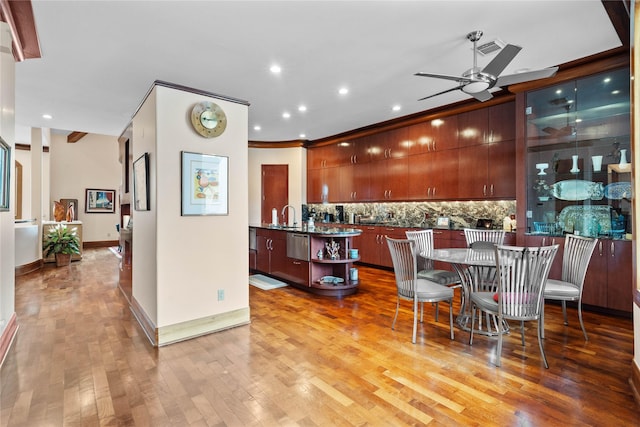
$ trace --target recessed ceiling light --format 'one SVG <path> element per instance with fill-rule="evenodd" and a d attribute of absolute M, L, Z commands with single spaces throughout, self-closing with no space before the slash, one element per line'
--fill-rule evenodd
<path fill-rule="evenodd" d="M 401 110 L 401 106 L 399 105 L 394 105 L 392 108 L 393 111 L 399 111 Z"/>
<path fill-rule="evenodd" d="M 53 118 L 52 115 L 48 114 L 44 114 L 41 116 L 45 119 L 51 119 Z"/>
<path fill-rule="evenodd" d="M 261 126 L 259 125 L 255 125 L 253 128 L 254 130 L 259 131 L 261 130 Z"/>
<path fill-rule="evenodd" d="M 307 111 L 307 107 L 305 105 L 301 105 L 298 107 L 298 111 L 303 112 Z"/>
<path fill-rule="evenodd" d="M 282 117 L 286 119 L 290 118 L 290 116 L 291 116 L 289 112 L 284 112 L 282 115 Z"/>
<path fill-rule="evenodd" d="M 302 133 L 298 136 L 301 138 L 306 138 L 306 134 Z"/>
<path fill-rule="evenodd" d="M 275 64 L 270 67 L 270 71 L 275 74 L 279 74 L 282 71 L 280 66 L 276 64 Z"/>
<path fill-rule="evenodd" d="M 340 95 L 344 95 L 348 94 L 349 91 L 348 88 L 344 87 L 341 87 L 338 91 L 338 92 Z"/>
<path fill-rule="evenodd" d="M 609 77 L 605 78 L 604 81 L 605 83 L 609 83 L 611 80 L 611 78 Z"/>
<path fill-rule="evenodd" d="M 611 93 L 615 95 L 620 93 L 620 90 L 613 90 Z"/>
<path fill-rule="evenodd" d="M 556 91 L 556 95 L 557 93 L 558 95 L 562 93 L 562 89 L 557 89 Z"/>

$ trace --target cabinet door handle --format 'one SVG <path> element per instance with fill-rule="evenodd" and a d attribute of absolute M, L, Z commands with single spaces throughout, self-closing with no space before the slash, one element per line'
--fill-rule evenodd
<path fill-rule="evenodd" d="M 389 149 L 388 150 L 388 157 L 391 157 L 391 151 L 393 150 Z"/>
<path fill-rule="evenodd" d="M 486 196 L 487 194 L 487 188 L 486 183 L 483 187 L 483 195 Z"/>
<path fill-rule="evenodd" d="M 599 243 L 599 255 L 602 256 L 603 256 L 603 244 L 601 240 Z"/>
<path fill-rule="evenodd" d="M 433 197 L 436 197 L 436 187 L 433 187 Z"/>
<path fill-rule="evenodd" d="M 296 265 L 301 265 L 301 262 L 297 261 L 293 261 L 293 264 Z"/>
<path fill-rule="evenodd" d="M 493 196 L 494 194 L 494 186 L 492 183 L 490 186 L 490 195 Z"/>
<path fill-rule="evenodd" d="M 546 237 L 543 237 L 542 240 L 542 246 L 546 246 Z"/>
<path fill-rule="evenodd" d="M 428 187 L 427 192 L 427 197 L 430 197 L 431 195 L 431 187 Z"/>
<path fill-rule="evenodd" d="M 615 257 L 615 246 L 613 240 L 611 243 L 610 254 L 611 252 L 611 257 Z"/>

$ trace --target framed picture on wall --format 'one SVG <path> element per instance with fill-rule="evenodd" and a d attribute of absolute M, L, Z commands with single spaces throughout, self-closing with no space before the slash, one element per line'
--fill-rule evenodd
<path fill-rule="evenodd" d="M 228 215 L 228 157 L 186 152 L 182 151 L 181 156 L 181 196 L 182 200 L 181 211 L 181 216 L 200 215 Z"/>
<path fill-rule="evenodd" d="M 10 174 L 12 165 L 11 160 L 11 148 L 0 136 L 0 211 L 9 211 L 10 189 Z"/>
<path fill-rule="evenodd" d="M 90 189 L 86 189 L 85 200 L 85 213 L 115 213 L 115 198 L 116 190 Z"/>
<path fill-rule="evenodd" d="M 138 211 L 146 211 L 150 209 L 150 198 L 149 175 L 149 153 L 145 153 L 137 159 L 133 164 L 134 188 L 134 209 Z"/>

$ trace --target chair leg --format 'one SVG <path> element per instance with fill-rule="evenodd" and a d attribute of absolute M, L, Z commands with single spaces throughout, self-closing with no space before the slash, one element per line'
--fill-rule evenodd
<path fill-rule="evenodd" d="M 564 325 L 568 325 L 568 321 L 566 307 L 566 301 L 563 300 L 562 303 L 562 308 L 564 320 Z"/>
<path fill-rule="evenodd" d="M 418 320 L 417 316 L 418 304 L 417 299 L 414 299 L 413 320 L 413 328 L 412 343 L 415 344 L 416 342 L 417 321 Z"/>
<path fill-rule="evenodd" d="M 501 355 L 503 339 L 502 327 L 503 325 L 503 319 L 500 317 L 498 317 L 498 342 L 496 360 L 496 366 L 499 367 L 501 366 Z"/>
<path fill-rule="evenodd" d="M 582 307 L 581 301 L 579 301 L 578 304 L 578 312 L 580 325 L 584 335 L 585 339 L 585 341 L 588 341 L 589 340 L 587 335 L 585 327 L 583 322 Z"/>
<path fill-rule="evenodd" d="M 423 323 L 424 304 L 424 302 L 421 302 L 420 305 L 420 323 Z"/>
<path fill-rule="evenodd" d="M 544 330 L 544 311 L 545 306 L 544 303 L 544 299 L 542 299 L 540 313 L 540 320 L 539 320 L 542 325 L 542 329 L 541 334 L 542 339 L 545 339 Z"/>
<path fill-rule="evenodd" d="M 540 321 L 540 318 L 538 321 L 538 340 L 540 349 L 544 364 L 547 369 L 549 368 L 545 353 L 544 351 L 542 339 L 543 325 Z"/>
<path fill-rule="evenodd" d="M 470 336 L 469 345 L 472 345 L 473 343 L 473 333 L 475 326 L 475 321 L 476 309 L 475 305 L 472 305 L 471 316 L 472 323 L 471 321 Z"/>
<path fill-rule="evenodd" d="M 400 303 L 400 299 L 399 298 L 397 299 L 396 310 L 395 315 L 392 324 L 392 330 L 395 330 L 395 325 L 398 315 Z"/>
<path fill-rule="evenodd" d="M 435 321 L 438 322 L 438 318 L 439 310 L 438 302 L 436 302 L 435 305 Z"/>
<path fill-rule="evenodd" d="M 525 346 L 525 334 L 524 321 L 521 321 L 521 336 L 522 346 Z"/>
<path fill-rule="evenodd" d="M 454 337 L 454 321 L 453 310 L 452 299 L 450 302 L 449 312 L 450 318 L 451 340 L 452 339 L 453 341 Z"/>

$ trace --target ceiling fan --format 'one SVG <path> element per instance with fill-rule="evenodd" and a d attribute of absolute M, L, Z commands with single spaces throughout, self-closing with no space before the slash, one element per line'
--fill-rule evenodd
<path fill-rule="evenodd" d="M 483 35 L 483 31 L 477 30 L 467 34 L 467 39 L 473 42 L 473 68 L 466 71 L 460 76 L 452 76 L 419 72 L 414 75 L 419 76 L 437 78 L 451 80 L 458 82 L 458 86 L 446 90 L 420 99 L 418 100 L 423 100 L 457 90 L 461 90 L 482 102 L 489 100 L 493 97 L 489 90 L 494 87 L 500 87 L 553 76 L 557 71 L 559 67 L 553 67 L 537 70 L 502 76 L 498 75 L 503 71 L 519 52 L 522 48 L 519 46 L 508 44 L 501 50 L 491 62 L 482 69 L 477 66 L 477 42 Z"/>

